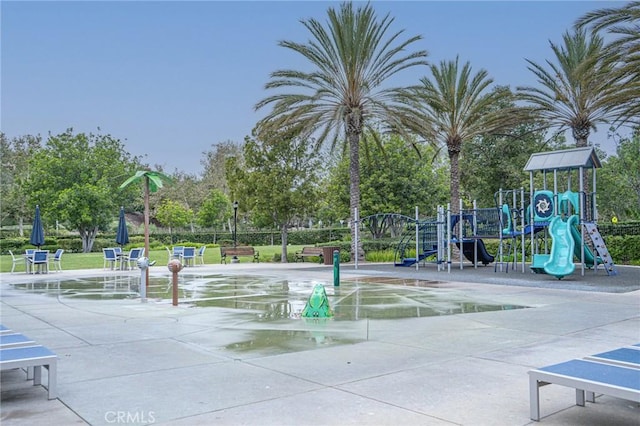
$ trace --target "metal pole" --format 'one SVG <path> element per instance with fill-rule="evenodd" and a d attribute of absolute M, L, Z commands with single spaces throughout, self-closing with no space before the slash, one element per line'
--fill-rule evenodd
<path fill-rule="evenodd" d="M 463 226 L 462 222 L 463 218 L 463 203 L 461 198 L 459 201 L 459 213 L 458 211 L 459 218 L 457 223 L 458 225 L 458 240 L 460 245 L 459 256 L 459 269 L 462 270 L 463 268 L 463 252 L 464 248 L 463 235 Z"/>
<path fill-rule="evenodd" d="M 181 263 L 178 259 L 174 259 L 169 262 L 167 266 L 169 270 L 172 274 L 172 306 L 178 306 L 178 273 L 183 269 L 183 265 Z"/>
<path fill-rule="evenodd" d="M 581 275 L 584 276 L 585 274 L 585 234 L 584 229 L 585 209 L 585 200 L 586 188 L 584 188 L 584 168 L 580 166 L 579 171 L 579 222 L 582 242 L 581 247 Z M 568 256 L 573 256 L 570 252 Z"/>
<path fill-rule="evenodd" d="M 236 201 L 235 200 L 233 204 L 234 212 L 234 229 L 233 236 L 234 248 L 236 248 L 237 244 L 237 218 L 238 202 Z"/>
<path fill-rule="evenodd" d="M 359 238 L 358 231 L 359 225 L 358 212 L 358 208 L 354 208 L 354 217 L 353 226 L 355 226 L 354 232 L 355 236 L 354 257 L 355 255 L 354 264 L 354 268 L 358 270 L 358 236 Z"/>
<path fill-rule="evenodd" d="M 334 280 L 334 287 L 339 287 L 340 283 L 340 255 L 338 250 L 334 250 L 333 252 Z"/>
<path fill-rule="evenodd" d="M 452 235 L 451 228 L 451 205 L 449 202 L 447 205 L 447 267 L 449 274 L 451 271 L 451 239 Z"/>
<path fill-rule="evenodd" d="M 418 206 L 415 207 L 415 211 L 416 229 L 415 228 L 416 235 L 416 271 L 420 270 L 419 269 L 419 221 Z"/>

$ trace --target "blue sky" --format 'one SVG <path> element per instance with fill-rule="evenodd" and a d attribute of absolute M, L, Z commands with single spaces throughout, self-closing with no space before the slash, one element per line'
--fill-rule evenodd
<path fill-rule="evenodd" d="M 324 22 L 328 6 L 339 6 L 338 2 L 292 1 L 201 1 L 189 2 L 113 1 L 109 2 L 1 1 L 1 129 L 9 138 L 27 134 L 58 134 L 71 127 L 77 132 L 108 133 L 124 142 L 128 151 L 169 172 L 177 169 L 192 174 L 200 174 L 202 153 L 217 143 L 229 140 L 241 142 L 264 112 L 254 112 L 254 105 L 268 94 L 262 89 L 272 71 L 285 68 L 306 69 L 299 57 L 276 44 L 281 40 L 305 42 L 309 37 L 300 20 L 312 17 Z M 626 2 L 566 1 L 443 2 L 421 1 L 397 2 L 373 1 L 373 5 L 380 17 L 388 13 L 395 19 L 391 31 L 405 30 L 405 36 L 422 35 L 423 39 L 414 45 L 416 49 L 427 49 L 431 63 L 453 59 L 458 55 L 461 61 L 470 61 L 474 70 L 486 69 L 497 85 L 536 85 L 524 58 L 540 63 L 552 58 L 549 40 L 560 44 L 562 35 L 585 12 L 605 7 L 620 6 Z M 413 84 L 428 73 L 425 68 L 403 72 L 393 84 Z M 601 130 L 590 138 L 610 151 L 612 144 Z"/>

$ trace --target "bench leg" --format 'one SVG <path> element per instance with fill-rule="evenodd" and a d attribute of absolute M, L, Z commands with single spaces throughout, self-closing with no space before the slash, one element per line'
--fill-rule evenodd
<path fill-rule="evenodd" d="M 48 399 L 57 399 L 57 390 L 56 392 L 57 384 L 57 361 L 52 359 L 51 364 L 47 365 L 48 375 Z"/>
<path fill-rule="evenodd" d="M 540 417 L 539 404 L 539 387 L 538 380 L 530 376 L 530 381 L 529 385 L 530 391 L 530 419 L 534 421 L 539 421 Z"/>
<path fill-rule="evenodd" d="M 37 385 L 41 385 L 41 372 L 42 366 L 34 366 L 33 371 L 33 376 L 34 386 Z"/>
<path fill-rule="evenodd" d="M 584 407 L 585 405 L 585 392 L 584 390 L 576 389 L 576 405 Z"/>
<path fill-rule="evenodd" d="M 596 393 L 587 391 L 586 394 L 586 399 L 588 402 L 595 403 L 595 394 Z"/>

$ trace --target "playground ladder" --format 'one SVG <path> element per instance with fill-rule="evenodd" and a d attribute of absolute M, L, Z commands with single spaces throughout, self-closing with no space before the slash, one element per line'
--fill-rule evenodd
<path fill-rule="evenodd" d="M 607 274 L 611 276 L 618 274 L 609 252 L 603 239 L 598 229 L 596 224 L 592 222 L 584 222 L 585 229 L 590 238 L 594 245 L 595 250 L 597 251 L 597 255 L 601 258 L 606 270 Z"/>

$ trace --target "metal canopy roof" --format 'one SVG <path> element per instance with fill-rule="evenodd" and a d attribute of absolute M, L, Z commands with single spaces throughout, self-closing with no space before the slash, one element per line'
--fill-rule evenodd
<path fill-rule="evenodd" d="M 601 168 L 601 163 L 593 147 L 576 148 L 532 154 L 524 168 L 527 172 L 543 170 L 563 170 L 583 168 Z"/>

